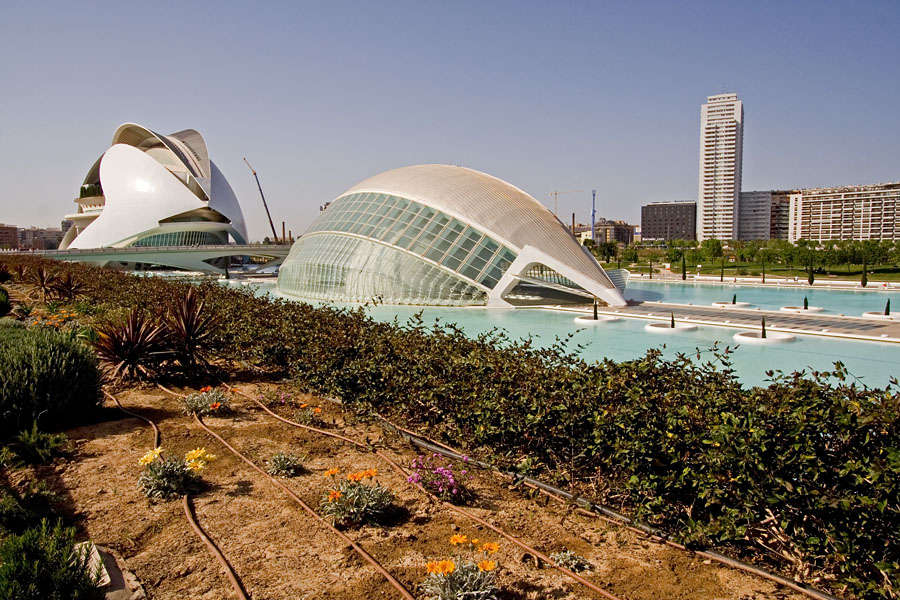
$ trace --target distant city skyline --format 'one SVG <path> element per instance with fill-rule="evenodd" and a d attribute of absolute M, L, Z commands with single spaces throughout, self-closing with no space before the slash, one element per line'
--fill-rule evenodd
<path fill-rule="evenodd" d="M 553 211 L 553 190 L 586 190 L 559 196 L 559 220 L 589 222 L 592 188 L 597 190 L 597 216 L 638 223 L 644 203 L 697 199 L 698 106 L 710 95 L 734 91 L 744 104 L 743 190 L 769 190 L 860 185 L 900 180 L 900 113 L 897 109 L 900 6 L 896 2 L 689 3 L 383 2 L 293 3 L 175 2 L 165 0 L 151 5 L 104 2 L 5 3 L 0 9 L 0 79 L 4 86 L 0 127 L 0 174 L 5 182 L 0 221 L 21 226 L 55 226 L 74 209 L 80 183 L 120 123 L 137 122 L 161 132 L 199 129 L 242 204 L 252 240 L 270 234 L 256 185 L 243 157 L 257 170 L 278 230 L 282 220 L 297 236 L 318 216 L 318 208 L 361 180 L 388 169 L 422 163 L 458 164 L 494 175 L 522 189 Z"/>

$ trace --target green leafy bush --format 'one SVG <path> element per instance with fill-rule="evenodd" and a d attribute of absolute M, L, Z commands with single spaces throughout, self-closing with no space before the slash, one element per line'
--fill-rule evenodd
<path fill-rule="evenodd" d="M 67 435 L 60 433 L 47 433 L 39 430 L 35 421 L 30 430 L 24 430 L 17 435 L 11 447 L 17 458 L 26 464 L 46 464 L 56 457 L 66 455 L 70 446 Z"/>
<path fill-rule="evenodd" d="M 186 494 L 194 494 L 200 492 L 204 487 L 203 481 L 199 474 L 202 467 L 198 469 L 192 468 L 187 459 L 177 456 L 161 457 L 157 455 L 152 461 L 147 464 L 139 477 L 138 484 L 143 494 L 150 499 L 170 500 Z"/>
<path fill-rule="evenodd" d="M 204 416 L 214 414 L 227 414 L 232 412 L 229 396 L 224 393 L 220 388 L 205 387 L 198 392 L 190 394 L 182 399 L 182 409 L 185 414 L 190 415 L 195 413 L 200 416 Z"/>
<path fill-rule="evenodd" d="M 0 545 L 0 600 L 50 600 L 54 599 L 91 600 L 102 600 L 106 593 L 97 586 L 98 575 L 89 571 L 89 553 L 74 550 L 75 530 L 71 528 L 64 528 L 58 521 L 52 528 L 45 519 L 39 527 L 27 530 L 20 535 L 10 535 Z"/>
<path fill-rule="evenodd" d="M 342 479 L 333 479 L 332 489 L 321 498 L 320 507 L 323 515 L 331 519 L 332 524 L 348 527 L 356 527 L 368 523 L 376 523 L 385 517 L 394 500 L 393 494 L 386 488 L 379 483 L 369 484 L 363 482 L 364 479 L 373 477 L 378 473 L 374 470 L 368 470 L 357 473 L 353 473 Z"/>
<path fill-rule="evenodd" d="M 6 289 L 0 286 L 0 317 L 7 315 L 10 311 L 12 307 L 10 302 L 8 293 Z"/>
<path fill-rule="evenodd" d="M 569 550 L 562 551 L 550 554 L 550 559 L 554 561 L 556 564 L 566 568 L 573 572 L 578 573 L 593 569 L 591 563 L 581 556 Z"/>
<path fill-rule="evenodd" d="M 0 486 L 0 532 L 7 533 L 21 533 L 28 528 L 40 525 L 40 520 L 53 517 L 52 503 L 56 500 L 56 494 L 48 489 L 44 481 L 36 480 L 31 480 L 19 485 L 20 490 L 9 486 Z"/>
<path fill-rule="evenodd" d="M 43 327 L 28 329 L 5 327 L 0 329 L 0 415 L 0 438 L 7 438 L 37 422 L 41 428 L 52 429 L 69 426 L 82 420 L 92 412 L 102 401 L 100 392 L 101 378 L 96 358 L 92 351 L 71 335 Z"/>
<path fill-rule="evenodd" d="M 270 475 L 277 476 L 294 477 L 307 471 L 303 465 L 304 458 L 288 453 L 282 453 L 280 452 L 273 455 L 269 461 L 267 471 Z"/>

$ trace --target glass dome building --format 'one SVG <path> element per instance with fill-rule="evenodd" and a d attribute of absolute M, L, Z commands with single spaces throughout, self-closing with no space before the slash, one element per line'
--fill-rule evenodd
<path fill-rule="evenodd" d="M 333 200 L 295 244 L 279 270 L 278 289 L 285 294 L 313 300 L 363 302 L 375 299 L 390 304 L 467 306 L 472 305 L 509 306 L 511 297 L 552 297 L 575 296 L 585 300 L 595 297 L 613 307 L 626 304 L 618 286 L 624 287 L 626 272 L 605 272 L 587 250 L 581 246 L 558 219 L 534 198 L 503 180 L 466 168 L 444 165 L 418 165 L 391 170 L 362 181 Z"/>

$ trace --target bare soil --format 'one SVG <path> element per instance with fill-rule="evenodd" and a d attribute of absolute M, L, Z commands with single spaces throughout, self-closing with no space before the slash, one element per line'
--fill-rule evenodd
<path fill-rule="evenodd" d="M 193 498 L 198 523 L 228 558 L 252 599 L 324 599 L 367 600 L 399 597 L 396 591 L 375 570 L 265 478 L 246 465 L 180 411 L 180 400 L 154 388 L 126 390 L 116 395 L 126 408 L 152 419 L 161 427 L 164 450 L 178 455 L 201 446 L 219 456 L 203 473 L 209 489 Z M 348 534 L 418 597 L 427 562 L 451 557 L 450 535 L 456 533 L 500 543 L 498 579 L 504 600 L 596 598 L 600 596 L 547 565 L 537 563 L 519 547 L 429 499 L 372 453 L 362 452 L 349 444 L 281 423 L 244 398 L 235 397 L 233 415 L 205 418 L 208 426 L 261 466 L 277 451 L 306 455 L 306 474 L 281 480 L 315 509 L 331 485 L 323 472 L 337 466 L 344 473 L 377 467 L 379 480 L 396 494 L 397 513 L 393 523 L 348 530 Z M 220 568 L 190 528 L 179 501 L 151 503 L 138 490 L 139 458 L 153 446 L 152 432 L 144 422 L 109 409 L 110 420 L 66 432 L 76 447 L 71 459 L 38 469 L 40 474 L 65 500 L 65 505 L 90 540 L 118 551 L 153 599 L 214 599 L 235 597 Z M 580 515 L 552 502 L 547 505 L 508 488 L 510 483 L 495 473 L 478 471 L 473 481 L 477 497 L 471 511 L 546 554 L 568 549 L 586 558 L 594 566 L 584 577 L 622 599 L 798 599 L 802 596 L 754 576 L 702 560 L 689 552 L 667 547 L 608 523 Z M 294 397 L 295 401 L 323 407 L 322 415 L 329 428 L 354 439 L 367 440 L 406 467 L 417 454 L 412 447 L 373 424 L 346 423 L 339 406 L 315 397 Z M 271 385 L 241 385 L 245 393 L 258 394 Z M 292 412 L 287 405 L 279 409 L 289 418 Z"/>

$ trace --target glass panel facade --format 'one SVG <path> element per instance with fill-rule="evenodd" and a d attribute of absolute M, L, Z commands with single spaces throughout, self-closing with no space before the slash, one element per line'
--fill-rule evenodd
<path fill-rule="evenodd" d="M 357 237 L 337 234 L 320 233 L 305 236 L 296 244 L 280 269 L 278 286 L 281 291 L 306 298 L 330 301 L 363 302 L 378 299 L 386 303 L 460 306 L 465 305 L 483 305 L 486 301 L 486 292 L 455 275 L 396 248 Z"/>
<path fill-rule="evenodd" d="M 465 278 L 492 290 L 516 256 L 515 252 L 477 229 L 432 208 L 399 196 L 363 192 L 344 196 L 332 202 L 294 247 L 280 270 L 279 287 L 288 293 L 311 298 L 350 301 L 367 301 L 376 296 L 385 296 L 385 302 L 420 304 L 484 304 L 486 293 Z M 362 257 L 344 256 L 344 252 L 362 252 L 362 248 L 389 261 L 391 265 L 405 264 L 405 273 L 394 272 L 389 278 L 379 264 L 370 259 L 360 266 L 359 261 Z M 341 233 L 371 238 L 372 242 L 346 236 Z M 395 248 L 400 248 L 427 260 L 420 260 Z M 457 273 L 455 277 L 435 264 Z M 352 262 L 355 266 L 348 272 L 346 265 Z M 327 232 L 337 235 L 320 236 L 314 235 Z M 307 284 L 302 283 L 305 276 L 311 278 Z M 413 275 L 417 284 L 411 288 Z M 345 281 L 348 273 L 353 282 Z"/>
<path fill-rule="evenodd" d="M 227 236 L 223 234 L 219 234 L 206 231 L 178 231 L 152 235 L 138 240 L 131 244 L 132 247 L 182 246 L 209 245 L 219 245 L 227 243 Z"/>

